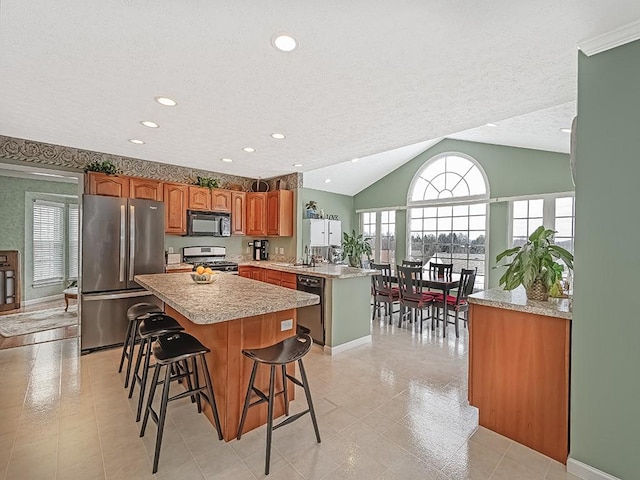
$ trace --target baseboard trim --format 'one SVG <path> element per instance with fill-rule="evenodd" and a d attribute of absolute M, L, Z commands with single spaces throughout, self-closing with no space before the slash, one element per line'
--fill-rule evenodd
<path fill-rule="evenodd" d="M 324 353 L 331 355 L 337 354 L 359 346 L 371 343 L 372 339 L 372 335 L 366 335 L 366 336 L 347 342 L 337 346 L 333 347 L 326 345 L 323 347 Z"/>
<path fill-rule="evenodd" d="M 21 302 L 21 306 L 26 306 L 57 300 L 61 300 L 65 297 L 64 296 L 63 294 L 56 294 L 58 295 L 54 295 L 46 297 L 36 298 L 38 299 L 26 300 Z"/>
<path fill-rule="evenodd" d="M 619 478 L 599 470 L 584 463 L 576 460 L 569 457 L 567 460 L 567 472 L 583 480 L 621 480 Z"/>

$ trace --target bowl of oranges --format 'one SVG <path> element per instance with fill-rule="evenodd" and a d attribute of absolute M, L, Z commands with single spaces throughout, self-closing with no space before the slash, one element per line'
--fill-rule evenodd
<path fill-rule="evenodd" d="M 195 272 L 191 273 L 191 277 L 194 282 L 198 284 L 206 284 L 213 283 L 216 278 L 217 272 L 212 270 L 208 267 L 206 268 L 202 266 L 198 266 Z"/>

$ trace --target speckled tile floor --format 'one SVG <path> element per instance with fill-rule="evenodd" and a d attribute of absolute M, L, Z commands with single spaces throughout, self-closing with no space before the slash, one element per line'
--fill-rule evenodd
<path fill-rule="evenodd" d="M 576 478 L 566 473 L 563 465 L 477 425 L 477 411 L 466 401 L 467 331 L 457 341 L 452 334 L 445 341 L 427 330 L 421 336 L 408 328 L 397 329 L 377 321 L 373 322 L 373 343 L 329 358 L 315 348 L 305 359 L 323 441 L 316 445 L 309 416 L 275 432 L 270 479 L 384 479 L 555 480 Z M 264 427 L 244 435 L 241 441 L 219 442 L 211 426 L 187 399 L 170 404 L 158 474 L 152 476 L 150 458 L 153 454 L 154 427 L 140 440 L 135 419 L 135 398 L 128 401 L 121 374 L 116 373 L 121 350 L 117 349 L 82 356 L 78 355 L 78 339 L 69 339 L 0 351 L 0 479 L 57 480 L 139 479 L 180 480 L 264 478 Z M 291 411 L 307 407 L 300 391 Z"/>

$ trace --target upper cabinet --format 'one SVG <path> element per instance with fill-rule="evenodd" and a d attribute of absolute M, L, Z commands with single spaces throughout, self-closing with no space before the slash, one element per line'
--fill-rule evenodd
<path fill-rule="evenodd" d="M 341 221 L 337 220 L 319 219 L 309 219 L 303 221 L 309 225 L 309 245 L 313 247 L 319 246 L 341 245 L 342 241 L 342 234 Z"/>
<path fill-rule="evenodd" d="M 129 179 L 129 194 L 130 198 L 143 199 L 159 201 L 163 201 L 163 191 L 162 182 L 155 180 L 133 177 Z"/>
<path fill-rule="evenodd" d="M 244 235 L 246 232 L 246 192 L 232 191 L 231 194 L 231 234 L 240 235 Z"/>
<path fill-rule="evenodd" d="M 267 193 L 267 235 L 280 236 L 293 236 L 293 191 L 285 190 L 278 190 Z"/>
<path fill-rule="evenodd" d="M 247 193 L 246 198 L 246 223 L 247 235 L 254 236 L 263 236 L 267 235 L 267 224 L 266 220 L 267 214 L 267 193 Z"/>
<path fill-rule="evenodd" d="M 129 197 L 129 183 L 130 177 L 124 176 L 112 175 L 96 172 L 87 172 L 85 179 L 85 187 L 86 193 L 93 195 L 101 195 L 117 197 Z"/>
<path fill-rule="evenodd" d="M 205 187 L 189 186 L 188 189 L 189 200 L 188 201 L 188 208 L 191 210 L 197 210 L 206 211 L 211 210 L 211 190 Z"/>
<path fill-rule="evenodd" d="M 211 210 L 221 212 L 232 212 L 232 193 L 230 190 L 216 189 L 211 189 Z"/>
<path fill-rule="evenodd" d="M 187 217 L 186 213 L 188 204 L 188 186 L 183 184 L 168 183 L 164 183 L 163 195 L 165 206 L 165 233 L 169 234 L 186 235 L 187 231 Z"/>

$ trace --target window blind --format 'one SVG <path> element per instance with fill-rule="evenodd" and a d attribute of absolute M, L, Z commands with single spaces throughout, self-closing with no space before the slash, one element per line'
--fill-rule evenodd
<path fill-rule="evenodd" d="M 64 204 L 35 200 L 33 206 L 33 283 L 43 283 L 63 280 L 64 276 L 65 255 L 64 246 Z"/>
<path fill-rule="evenodd" d="M 77 279 L 78 275 L 78 233 L 79 229 L 78 206 L 77 204 L 69 204 L 68 207 L 68 269 L 67 279 Z"/>

